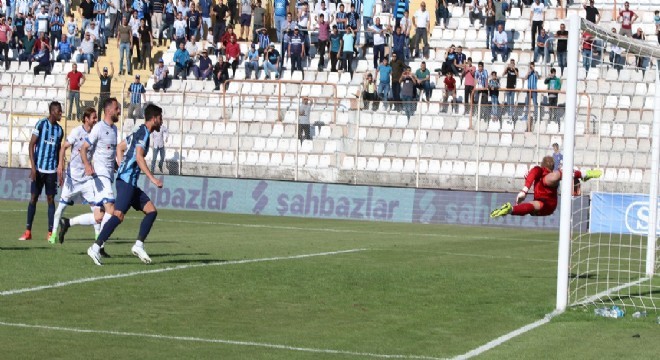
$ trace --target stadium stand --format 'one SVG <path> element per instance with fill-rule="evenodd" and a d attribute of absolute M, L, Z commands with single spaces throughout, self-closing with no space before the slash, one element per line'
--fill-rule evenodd
<path fill-rule="evenodd" d="M 432 71 L 433 94 L 429 102 L 418 102 L 410 119 L 402 112 L 384 108 L 382 102 L 376 111 L 360 109 L 363 78 L 372 66 L 373 53 L 368 49 L 365 58 L 356 60 L 355 74 L 329 72 L 329 64 L 319 72 L 317 55 L 304 64 L 304 79 L 300 72 L 291 73 L 288 58 L 280 81 L 264 80 L 264 71 L 259 71 L 259 80 L 246 80 L 242 64 L 224 91 L 213 91 L 214 82 L 195 80 L 191 74 L 187 80 L 174 80 L 166 93 L 152 90 L 153 78 L 146 76 L 147 100 L 163 106 L 169 134 L 166 145 L 166 157 L 170 174 L 282 179 L 363 184 L 379 184 L 457 189 L 506 190 L 545 154 L 551 152 L 550 144 L 562 141 L 562 125 L 551 120 L 554 112 L 563 112 L 564 94 L 559 94 L 559 107 L 541 106 L 541 119 L 532 126 L 505 115 L 501 121 L 482 121 L 479 116 L 485 108 L 490 114 L 489 104 L 466 106 L 462 84 L 458 84 L 455 111 L 442 112 L 442 76 Z M 650 134 L 657 69 L 654 63 L 644 72 L 629 65 L 619 71 L 602 62 L 594 61 L 594 67 L 588 72 L 580 66 L 578 83 L 579 103 L 576 146 L 576 163 L 581 167 L 600 167 L 606 170 L 600 189 L 634 191 L 636 185 L 648 181 Z M 65 77 L 71 63 L 56 63 L 50 76 L 33 76 L 26 63 L 12 62 L 10 69 L 0 76 L 0 155 L 0 164 L 8 166 L 10 153 L 13 166 L 27 166 L 27 144 L 32 125 L 46 113 L 47 102 L 56 99 L 64 103 L 67 95 Z M 472 27 L 467 12 L 459 6 L 449 5 L 451 16 L 447 28 L 432 26 L 427 66 L 431 70 L 441 67 L 449 45 L 461 45 L 474 64 L 484 60 L 486 70 L 502 74 L 506 65 L 500 61 L 491 64 L 491 52 L 485 48 L 487 33 L 478 20 Z M 529 8 L 511 10 L 506 26 L 514 59 L 521 75 L 517 80 L 516 111 L 523 114 L 526 82 L 522 79 L 532 59 Z M 638 25 L 647 33 L 646 42 L 657 43 L 653 11 L 660 6 L 649 1 L 637 1 L 631 6 L 639 15 Z M 297 137 L 301 96 L 312 99 L 311 123 L 312 139 L 299 141 Z M 620 27 L 612 19 L 613 1 L 598 2 L 603 27 Z M 563 21 L 554 7 L 546 10 L 545 28 L 554 33 Z M 163 49 L 162 58 L 173 74 L 174 44 Z M 554 57 L 551 62 L 536 64 L 542 80 L 558 62 Z M 127 134 L 137 121 L 126 117 L 122 122 L 122 134 Z M 385 25 L 394 23 L 389 14 L 380 14 L 381 2 L 377 1 L 377 13 Z M 568 7 L 568 14 L 584 12 L 579 3 Z M 413 59 L 409 64 L 414 72 L 420 65 L 421 59 Z M 547 104 L 546 93 L 539 92 L 539 103 Z M 605 45 L 601 60 L 606 62 L 609 46 Z M 628 65 L 636 62 L 632 55 L 625 55 Z M 248 43 L 241 43 L 241 53 L 247 53 Z M 432 22 L 434 8 L 429 6 Z M 539 89 L 546 89 L 540 80 Z M 501 90 L 500 104 L 505 97 Z"/>

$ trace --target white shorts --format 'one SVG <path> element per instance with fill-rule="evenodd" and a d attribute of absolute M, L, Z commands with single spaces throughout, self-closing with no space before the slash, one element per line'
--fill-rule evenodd
<path fill-rule="evenodd" d="M 69 177 L 67 177 L 62 188 L 62 192 L 60 198 L 60 202 L 69 205 L 73 205 L 76 199 L 82 199 L 82 203 L 94 205 L 96 204 L 96 191 L 93 183 L 91 179 L 83 181 L 76 181 Z"/>
<path fill-rule="evenodd" d="M 111 179 L 103 176 L 95 176 L 89 181 L 92 181 L 94 185 L 96 197 L 95 198 L 95 202 L 97 206 L 101 206 L 107 203 L 115 203 L 115 197 L 114 193 L 113 186 Z"/>

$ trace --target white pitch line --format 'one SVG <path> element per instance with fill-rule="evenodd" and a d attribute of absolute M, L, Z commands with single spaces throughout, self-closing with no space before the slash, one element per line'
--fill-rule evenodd
<path fill-rule="evenodd" d="M 464 354 L 452 358 L 451 360 L 463 360 L 472 358 L 492 349 L 516 337 L 534 329 L 548 323 L 554 317 L 562 313 L 559 311 L 555 311 L 549 314 L 548 314 L 542 319 L 524 326 L 511 332 L 497 338 L 487 343 Z"/>
<path fill-rule="evenodd" d="M 0 296 L 6 296 L 38 291 L 97 281 L 129 277 L 146 274 L 160 273 L 191 268 L 211 266 L 216 266 L 235 265 L 252 263 L 284 260 L 301 259 L 314 257 L 327 256 L 365 251 L 368 249 L 351 249 L 337 251 L 298 255 L 283 257 L 276 257 L 240 260 L 199 264 L 180 265 L 173 267 L 168 267 L 156 269 L 130 272 L 103 276 L 83 278 L 79 279 L 34 287 L 9 290 L 0 292 Z"/>
<path fill-rule="evenodd" d="M 277 344 L 221 339 L 215 339 L 181 336 L 174 336 L 155 334 L 127 332 L 104 330 L 84 329 L 54 326 L 24 324 L 22 323 L 10 323 L 0 321 L 1 326 L 24 328 L 59 331 L 78 333 L 123 336 L 150 338 L 162 340 L 167 340 L 210 343 L 251 347 L 257 347 L 281 350 L 316 353 L 353 356 L 377 358 L 390 359 L 411 359 L 434 360 L 441 360 L 441 358 L 426 356 L 414 355 L 384 354 L 328 349 L 301 347 Z"/>

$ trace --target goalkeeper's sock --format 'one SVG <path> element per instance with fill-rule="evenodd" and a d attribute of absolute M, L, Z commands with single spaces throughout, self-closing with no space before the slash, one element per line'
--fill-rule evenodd
<path fill-rule="evenodd" d="M 523 204 L 514 205 L 512 210 L 511 215 L 520 216 L 528 215 L 533 213 L 535 210 L 534 205 L 531 203 L 521 203 Z"/>

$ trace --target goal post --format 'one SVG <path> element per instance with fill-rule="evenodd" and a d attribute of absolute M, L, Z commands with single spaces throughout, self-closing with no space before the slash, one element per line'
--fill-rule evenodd
<path fill-rule="evenodd" d="M 608 28 L 604 28 L 587 21 L 575 14 L 569 17 L 569 27 L 566 82 L 566 106 L 564 130 L 564 169 L 599 167 L 605 168 L 604 180 L 595 186 L 599 191 L 573 198 L 573 182 L 563 180 L 561 187 L 560 225 L 558 252 L 556 311 L 563 312 L 567 307 L 603 304 L 657 311 L 660 306 L 660 277 L 656 275 L 660 261 L 657 247 L 658 189 L 660 154 L 660 90 L 660 82 L 657 69 L 653 70 L 650 61 L 660 59 L 660 49 L 656 45 L 622 36 Z M 576 134 L 578 115 L 577 95 L 580 82 L 596 82 L 594 97 L 600 97 L 603 108 L 594 134 Z M 640 215 L 637 223 L 645 223 L 637 228 L 616 227 L 616 222 L 628 222 L 628 216 Z M 623 177 L 615 174 L 635 173 L 635 187 L 619 183 Z M 607 132 L 610 126 L 621 129 L 634 119 L 632 137 L 627 130 Z M 575 143 L 578 136 L 591 142 L 598 142 L 596 149 Z M 593 47 L 587 54 L 581 54 L 586 40 Z M 644 89 L 648 82 L 649 94 L 639 95 L 635 87 Z M 650 82 L 644 71 L 654 74 L 654 82 Z M 636 144 L 633 148 L 617 146 L 613 144 Z M 641 128 L 653 130 L 641 136 Z M 599 89 L 601 84 L 607 85 L 610 90 Z M 653 111 L 652 118 L 641 115 Z M 642 143 L 650 145 L 650 149 L 642 149 Z M 588 32 L 592 37 L 585 39 L 583 32 Z M 653 106 L 646 100 L 653 95 Z M 605 56 L 606 48 L 611 53 L 609 59 Z M 596 219 L 600 219 L 602 226 L 596 226 Z M 619 98 L 627 98 L 619 103 Z M 639 139 L 640 149 L 636 148 Z M 617 77 L 623 72 L 625 76 Z"/>

